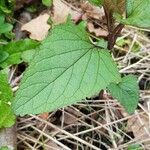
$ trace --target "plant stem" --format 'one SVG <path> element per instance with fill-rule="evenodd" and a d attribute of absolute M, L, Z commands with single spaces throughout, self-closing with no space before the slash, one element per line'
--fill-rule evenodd
<path fill-rule="evenodd" d="M 105 15 L 107 22 L 107 27 L 109 35 L 108 36 L 108 47 L 107 45 L 108 50 L 112 50 L 113 49 L 117 38 L 122 30 L 124 26 L 122 23 L 121 25 L 121 23 L 114 28 L 115 24 L 113 16 L 113 12 L 112 11 L 107 9 L 107 6 L 104 5 L 104 9 Z"/>
<path fill-rule="evenodd" d="M 108 50 L 112 50 L 114 47 L 116 41 L 122 30 L 124 26 L 123 24 L 121 24 L 117 25 L 117 27 L 111 32 L 109 32 L 108 39 L 108 48 L 107 46 Z"/>

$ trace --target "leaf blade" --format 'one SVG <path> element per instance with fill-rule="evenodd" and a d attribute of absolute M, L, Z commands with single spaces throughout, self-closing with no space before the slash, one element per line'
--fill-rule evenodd
<path fill-rule="evenodd" d="M 120 83 L 116 84 L 115 83 L 111 83 L 108 87 L 108 89 L 114 98 L 115 98 L 122 104 L 129 114 L 133 113 L 137 107 L 138 103 L 139 95 L 139 88 L 137 84 L 137 80 L 135 76 L 131 75 L 127 75 L 129 76 L 125 76 Z"/>
<path fill-rule="evenodd" d="M 0 102 L 0 128 L 6 128 L 7 126 L 7 128 L 12 126 L 15 122 L 15 116 L 10 106 L 7 104 L 1 101 Z"/>
<path fill-rule="evenodd" d="M 125 19 L 120 16 L 116 17 L 117 20 L 122 23 L 127 25 L 136 26 L 142 28 L 149 28 L 150 26 L 150 8 L 149 10 L 150 4 L 150 0 L 138 0 L 134 1 L 128 0 L 126 2 L 127 11 L 127 15 Z"/>
<path fill-rule="evenodd" d="M 44 41 L 40 48 L 39 53 L 35 56 L 28 69 L 24 77 L 20 88 L 17 93 L 16 98 L 13 104 L 13 108 L 16 114 L 22 115 L 31 113 L 35 114 L 43 112 L 52 111 L 65 106 L 70 105 L 76 102 L 80 101 L 84 98 L 92 95 L 98 93 L 100 89 L 105 89 L 107 85 L 111 82 L 118 82 L 120 79 L 120 74 L 119 74 L 116 66 L 107 50 L 100 49 L 91 44 L 88 36 L 82 25 L 75 26 L 73 23 L 69 22 L 68 23 L 60 25 L 54 28 L 51 33 L 49 37 Z M 108 75 L 112 74 L 112 76 Z"/>

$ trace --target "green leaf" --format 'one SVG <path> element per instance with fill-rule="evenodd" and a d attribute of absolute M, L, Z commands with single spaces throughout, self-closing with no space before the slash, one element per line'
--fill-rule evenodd
<path fill-rule="evenodd" d="M 127 148 L 127 150 L 142 150 L 143 149 L 140 144 L 131 144 L 133 145 L 129 145 Z"/>
<path fill-rule="evenodd" d="M 0 11 L 2 11 L 2 12 L 7 14 L 11 13 L 14 8 L 15 4 L 15 0 L 0 0 Z"/>
<path fill-rule="evenodd" d="M 2 128 L 11 127 L 15 122 L 15 115 L 14 115 L 12 110 L 10 106 L 10 105 L 7 104 L 1 101 L 0 102 L 0 128 Z"/>
<path fill-rule="evenodd" d="M 78 102 L 87 97 L 89 97 L 97 93 L 102 89 L 105 89 L 107 85 L 111 82 L 117 82 L 121 80 L 120 75 L 116 66 L 110 55 L 108 50 L 100 49 L 92 44 L 91 43 L 87 33 L 81 24 L 77 26 L 70 22 L 68 22 L 65 24 L 59 25 L 54 28 L 46 40 L 42 44 L 39 51 L 34 58 L 26 72 L 23 78 L 19 89 L 16 94 L 16 97 L 13 104 L 13 108 L 16 114 L 24 115 L 27 114 L 37 114 L 43 112 L 53 111 L 59 108 Z"/>
<path fill-rule="evenodd" d="M 23 61 L 28 63 L 32 61 L 38 49 L 31 49 L 33 50 L 28 50 L 23 52 L 21 56 L 21 57 L 23 60 Z"/>
<path fill-rule="evenodd" d="M 43 5 L 48 6 L 46 7 L 50 7 L 52 5 L 53 1 L 54 0 L 42 0 Z"/>
<path fill-rule="evenodd" d="M 150 6 L 150 0 L 127 0 L 126 4 L 127 10 L 127 15 L 126 19 L 122 19 L 121 17 L 117 16 L 118 21 L 122 22 L 121 23 L 133 26 L 135 26 L 143 28 L 149 28 L 150 26 L 150 8 L 149 10 Z"/>
<path fill-rule="evenodd" d="M 8 85 L 8 80 L 6 75 L 1 73 L 0 74 L 0 101 L 6 102 L 11 101 L 13 97 L 13 93 L 11 88 L 9 84 Z"/>
<path fill-rule="evenodd" d="M 8 53 L 4 51 L 0 51 L 0 63 L 6 60 L 9 56 L 9 54 Z"/>
<path fill-rule="evenodd" d="M 95 5 L 98 6 L 102 5 L 103 4 L 103 0 L 89 0 L 90 3 Z"/>
<path fill-rule="evenodd" d="M 21 62 L 22 60 L 21 58 L 22 52 L 29 50 L 34 49 L 38 46 L 39 46 L 40 43 L 36 41 L 29 39 L 25 39 L 23 40 L 22 40 L 10 42 L 6 45 L 4 45 L 0 47 L 0 51 L 2 51 L 9 54 L 8 58 L 4 61 L 5 62 L 0 63 L 0 67 L 4 68 L 8 66 L 13 64 L 17 64 Z"/>
<path fill-rule="evenodd" d="M 8 150 L 10 149 L 6 146 L 2 146 L 1 148 L 0 146 L 0 150 Z"/>
<path fill-rule="evenodd" d="M 5 19 L 4 15 L 1 15 L 0 13 L 0 34 L 5 33 L 6 33 L 12 30 L 13 26 L 10 24 L 9 23 L 5 23 Z"/>
<path fill-rule="evenodd" d="M 111 83 L 108 87 L 108 89 L 114 98 L 116 98 L 124 107 L 127 111 L 127 112 L 131 114 L 132 113 L 134 112 L 137 107 L 139 98 L 139 88 L 138 86 L 136 77 L 132 75 L 128 75 L 121 79 L 123 80 L 117 84 L 115 83 Z"/>

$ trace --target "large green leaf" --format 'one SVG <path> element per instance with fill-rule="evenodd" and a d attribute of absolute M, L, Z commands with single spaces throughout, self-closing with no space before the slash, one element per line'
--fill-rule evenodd
<path fill-rule="evenodd" d="M 124 106 L 128 113 L 133 113 L 135 110 L 138 104 L 139 96 L 139 88 L 138 86 L 136 77 L 132 75 L 127 75 L 129 76 L 125 76 L 120 83 L 116 84 L 117 83 L 111 83 L 108 87 L 108 89 L 114 98 L 115 98 Z"/>
<path fill-rule="evenodd" d="M 117 17 L 117 18 L 121 23 L 134 26 L 145 28 L 149 28 L 150 26 L 150 0 L 127 0 L 126 3 L 127 15 L 126 19 L 122 19 L 121 17 Z"/>
<path fill-rule="evenodd" d="M 1 101 L 0 102 L 0 128 L 9 127 L 11 127 L 15 122 L 15 115 L 14 115 L 12 110 L 10 106 L 10 105 L 7 104 Z"/>
<path fill-rule="evenodd" d="M 68 22 L 65 24 L 56 26 L 51 32 L 47 39 L 43 42 L 38 53 L 34 58 L 26 72 L 23 78 L 19 89 L 16 95 L 15 100 L 13 104 L 13 108 L 16 114 L 24 115 L 27 114 L 36 114 L 38 113 L 52 111 L 57 109 L 74 103 L 80 101 L 85 98 L 93 95 L 97 93 L 102 89 L 105 89 L 107 85 L 111 82 L 119 82 L 121 79 L 116 66 L 109 53 L 108 50 L 100 49 L 96 46 L 92 45 L 90 41 L 87 33 L 81 24 L 77 26 L 70 22 Z"/>

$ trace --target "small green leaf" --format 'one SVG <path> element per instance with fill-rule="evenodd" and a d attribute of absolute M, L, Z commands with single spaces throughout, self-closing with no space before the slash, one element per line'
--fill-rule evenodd
<path fill-rule="evenodd" d="M 0 146 L 0 150 L 8 150 L 10 149 L 6 146 L 2 146 L 1 148 Z"/>
<path fill-rule="evenodd" d="M 141 150 L 144 149 L 140 146 L 142 145 L 136 144 L 131 144 L 133 145 L 129 145 L 127 149 L 128 150 Z"/>
<path fill-rule="evenodd" d="M 98 6 L 102 5 L 103 4 L 103 0 L 89 0 L 90 3 L 95 5 Z"/>
<path fill-rule="evenodd" d="M 0 63 L 0 67 L 4 68 L 8 66 L 13 64 L 17 64 L 21 62 L 22 60 L 21 58 L 22 52 L 29 50 L 34 49 L 38 46 L 39 46 L 40 43 L 36 41 L 29 39 L 25 39 L 23 40 L 22 40 L 10 42 L 6 45 L 4 45 L 0 47 L 0 51 L 2 51 L 9 54 L 8 58 L 4 61 L 5 62 Z"/>
<path fill-rule="evenodd" d="M 10 106 L 10 105 L 7 104 L 1 101 L 0 102 L 0 128 L 2 128 L 11 127 L 15 122 L 15 115 L 14 115 L 12 110 Z"/>
<path fill-rule="evenodd" d="M 9 23 L 5 23 L 5 19 L 4 15 L 1 15 L 0 13 L 0 34 L 5 33 L 6 33 L 12 30 L 13 26 L 10 24 Z"/>
<path fill-rule="evenodd" d="M 50 7 L 52 5 L 53 1 L 54 0 L 42 0 L 43 5 L 48 6 L 46 7 Z"/>
<path fill-rule="evenodd" d="M 105 89 L 108 84 L 112 82 L 117 82 L 121 80 L 121 78 L 115 63 L 114 63 L 108 50 L 101 49 L 94 45 L 90 42 L 88 34 L 82 24 L 75 25 L 69 21 L 65 24 L 59 25 L 54 28 L 46 40 L 44 40 L 38 52 L 30 64 L 23 78 L 19 89 L 16 94 L 16 97 L 13 104 L 13 108 L 16 114 L 24 115 L 27 114 L 36 114 L 44 112 L 53 111 L 57 109 L 80 101 L 85 98 L 93 95 L 98 93 L 101 89 Z"/>
<path fill-rule="evenodd" d="M 121 23 L 133 26 L 135 26 L 143 28 L 149 28 L 150 26 L 150 0 L 127 0 L 126 3 L 127 11 L 127 15 L 125 19 L 121 18 L 120 16 L 116 16 L 119 22 L 121 22 Z"/>
<path fill-rule="evenodd" d="M 13 97 L 13 93 L 11 88 L 9 84 L 8 85 L 8 80 L 6 75 L 1 73 L 0 74 L 0 101 L 6 102 L 11 101 Z"/>
<path fill-rule="evenodd" d="M 104 49 L 107 49 L 108 42 L 103 39 L 99 39 L 96 43 L 96 45 Z"/>
<path fill-rule="evenodd" d="M 139 98 L 139 88 L 138 86 L 136 77 L 132 75 L 128 75 L 128 76 L 123 77 L 121 82 L 117 83 L 119 84 L 113 83 L 111 83 L 108 87 L 108 89 L 114 98 L 116 98 L 124 107 L 127 111 L 129 113 L 133 113 L 137 107 Z"/>

